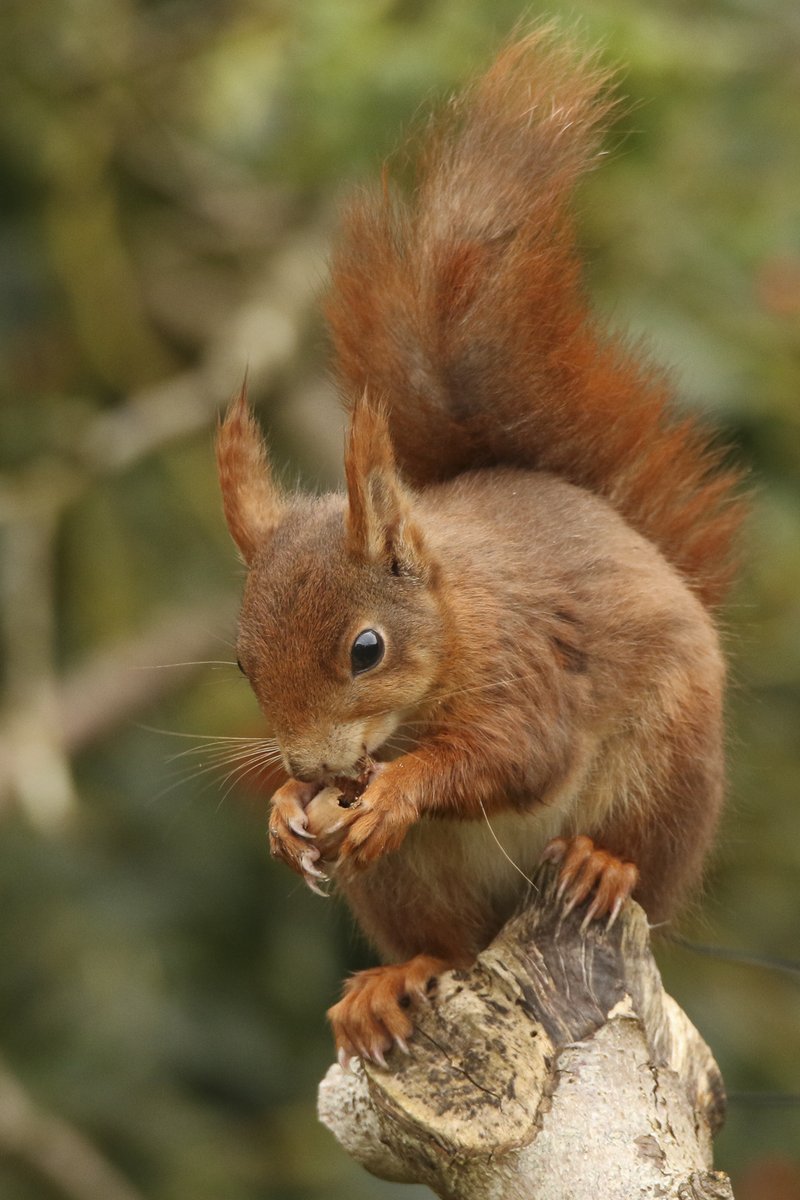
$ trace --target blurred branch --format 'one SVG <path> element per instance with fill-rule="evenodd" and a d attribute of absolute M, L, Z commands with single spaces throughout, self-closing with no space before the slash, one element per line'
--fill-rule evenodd
<path fill-rule="evenodd" d="M 267 391 L 292 364 L 300 343 L 302 329 L 316 302 L 325 254 L 325 239 L 318 230 L 305 230 L 283 246 L 252 286 L 247 296 L 212 338 L 198 366 L 151 387 L 141 389 L 116 408 L 93 417 L 64 451 L 75 465 L 39 461 L 0 482 L 0 524 L 24 520 L 30 510 L 66 506 L 74 502 L 95 477 L 126 470 L 145 457 L 202 431 L 212 423 L 222 402 L 238 388 L 246 369 L 252 391 Z"/>
<path fill-rule="evenodd" d="M 183 681 L 190 668 L 149 672 L 137 670 L 160 662 L 206 658 L 220 622 L 233 620 L 232 603 L 210 605 L 163 619 L 143 635 L 92 660 L 58 683 L 52 666 L 53 612 L 52 546 L 63 512 L 97 476 L 123 471 L 139 461 L 210 426 L 222 398 L 233 392 L 246 368 L 253 391 L 266 390 L 289 367 L 297 353 L 301 329 L 313 304 L 324 248 L 322 238 L 306 231 L 283 249 L 258 278 L 245 299 L 211 341 L 199 366 L 158 385 L 137 392 L 115 410 L 93 417 L 73 448 L 73 464 L 39 460 L 0 487 L 0 520 L 7 523 L 5 585 L 8 601 L 3 631 L 9 665 L 8 716 L 0 744 L 0 804 L 16 793 L 39 826 L 55 828 L 65 820 L 73 803 L 68 754 L 105 733 Z"/>
<path fill-rule="evenodd" d="M 46 727 L 50 741 L 64 759 L 104 736 L 160 698 L 181 686 L 204 665 L 202 661 L 219 642 L 219 629 L 232 626 L 237 605 L 231 596 L 190 609 L 182 609 L 162 617 L 143 633 L 107 651 L 102 652 L 51 686 Z M 38 702 L 10 714 L 0 740 L 0 813 L 12 796 L 39 797 L 41 765 L 29 751 L 41 751 L 41 742 L 31 745 L 31 739 L 22 736 L 26 728 L 40 729 L 43 712 Z"/>
<path fill-rule="evenodd" d="M 47 1112 L 36 1104 L 4 1062 L 0 1058 L 0 1154 L 18 1159 L 43 1177 L 60 1193 L 74 1200 L 143 1200 L 141 1195 L 99 1152 L 88 1138 L 62 1118 Z"/>
<path fill-rule="evenodd" d="M 231 596 L 213 603 L 177 611 L 162 618 L 142 634 L 111 650 L 97 655 L 62 680 L 58 690 L 60 725 L 65 748 L 72 753 L 101 738 L 139 711 L 182 685 L 205 664 L 201 659 L 218 645 L 220 628 L 230 628 L 235 618 L 237 604 Z"/>
<path fill-rule="evenodd" d="M 280 27 L 271 16 L 237 10 L 235 6 L 193 6 L 184 12 L 180 6 L 140 13 L 132 6 L 126 8 L 124 17 L 109 4 L 106 12 L 93 10 L 88 18 L 77 12 L 73 14 L 69 55 L 60 54 L 54 71 L 52 57 L 44 54 L 38 59 L 29 53 L 23 41 L 8 58 L 13 62 L 23 60 L 27 76 L 38 89 L 63 98 L 75 95 L 81 97 L 91 90 L 139 82 L 137 77 L 155 78 L 156 85 L 165 72 L 175 72 L 184 64 L 202 59 L 204 55 L 273 31 L 280 37 Z"/>
<path fill-rule="evenodd" d="M 82 437 L 81 458 L 95 474 L 123 470 L 148 454 L 194 434 L 209 425 L 218 411 L 221 399 L 227 399 L 239 386 L 246 369 L 251 389 L 263 392 L 292 362 L 298 350 L 301 329 L 315 304 L 325 253 L 325 241 L 317 231 L 305 230 L 293 240 L 288 241 L 270 262 L 267 270 L 259 277 L 242 303 L 211 340 L 198 367 L 159 385 L 140 391 L 118 408 L 94 418 Z"/>
<path fill-rule="evenodd" d="M 55 632 L 54 547 L 58 515 L 56 511 L 42 512 L 15 523 L 6 532 L 4 557 L 2 639 L 4 643 L 10 728 L 4 753 L 0 747 L 0 770 L 4 759 L 18 799 L 36 825 L 48 831 L 63 826 L 73 809 L 75 800 L 69 764 L 57 729 L 55 692 L 54 643 Z"/>

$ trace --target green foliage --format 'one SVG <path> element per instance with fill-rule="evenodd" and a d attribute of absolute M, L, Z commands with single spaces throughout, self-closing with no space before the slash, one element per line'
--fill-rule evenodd
<path fill-rule="evenodd" d="M 339 197 L 354 180 L 376 172 L 422 104 L 445 96 L 521 22 L 553 14 L 623 67 L 620 87 L 631 102 L 611 134 L 608 163 L 585 186 L 580 216 L 595 300 L 610 321 L 644 337 L 677 374 L 686 404 L 705 407 L 753 471 L 755 494 L 742 583 L 725 618 L 732 657 L 731 803 L 705 900 L 686 927 L 699 939 L 796 960 L 800 680 L 800 209 L 799 29 L 793 0 L 738 0 L 557 2 L 406 0 L 180 2 L 175 0 L 6 0 L 0 20 L 0 454 L 7 726 L 0 744 L 0 1054 L 41 1110 L 69 1121 L 148 1200 L 292 1200 L 401 1194 L 355 1171 L 315 1123 L 312 1097 L 331 1052 L 322 1016 L 346 971 L 369 961 L 344 915 L 314 898 L 266 856 L 264 815 L 270 780 L 217 762 L 208 738 L 259 735 L 258 714 L 231 650 L 239 572 L 220 517 L 210 446 L 214 407 L 236 388 L 246 367 L 285 470 L 322 486 L 334 479 L 341 440 L 314 300 Z M 731 1091 L 800 1090 L 797 980 L 664 948 L 667 983 L 715 1048 Z M 768 1153 L 797 1156 L 800 1110 L 734 1106 L 717 1157 L 734 1173 Z M 0 1061 L 0 1195 L 39 1200 L 68 1194 L 62 1182 L 5 1140 L 3 1065 Z M 169 665 L 186 659 L 223 660 L 195 669 Z M 169 633 L 176 610 L 192 638 Z"/>

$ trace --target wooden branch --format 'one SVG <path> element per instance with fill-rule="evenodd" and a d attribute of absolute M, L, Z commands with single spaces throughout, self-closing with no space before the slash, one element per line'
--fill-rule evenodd
<path fill-rule="evenodd" d="M 630 903 L 610 933 L 599 923 L 581 931 L 581 911 L 562 917 L 550 867 L 537 875 L 538 893 L 468 970 L 446 973 L 435 998 L 420 1011 L 409 1058 L 394 1049 L 387 1070 L 358 1062 L 350 1073 L 332 1065 L 319 1088 L 319 1116 L 353 1158 L 382 1179 L 427 1184 L 439 1197 L 468 1200 L 635 1200 L 638 1196 L 666 1200 L 733 1200 L 728 1177 L 712 1170 L 711 1138 L 721 1124 L 724 1108 L 723 1082 L 708 1046 L 664 989 L 650 950 L 647 917 L 637 905 Z"/>

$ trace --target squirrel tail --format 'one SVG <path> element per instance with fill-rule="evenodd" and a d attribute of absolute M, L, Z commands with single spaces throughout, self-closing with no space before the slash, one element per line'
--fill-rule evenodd
<path fill-rule="evenodd" d="M 386 407 L 397 463 L 412 484 L 441 481 L 476 466 L 513 465 L 550 471 L 609 500 L 637 530 L 656 544 L 710 607 L 720 602 L 731 574 L 731 545 L 742 516 L 742 502 L 735 499 L 737 472 L 725 470 L 708 434 L 693 418 L 673 414 L 668 377 L 591 316 L 584 291 L 572 212 L 572 196 L 578 180 L 599 161 L 601 133 L 617 103 L 609 93 L 610 74 L 544 27 L 506 48 L 494 65 L 423 130 L 408 196 L 398 194 L 384 174 L 383 186 L 354 199 L 345 213 L 341 238 L 334 256 L 327 310 L 339 378 L 347 401 L 366 393 Z"/>

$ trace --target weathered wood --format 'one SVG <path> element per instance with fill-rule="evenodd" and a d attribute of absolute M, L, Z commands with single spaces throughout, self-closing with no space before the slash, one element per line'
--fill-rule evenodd
<path fill-rule="evenodd" d="M 597 923 L 582 932 L 580 911 L 563 918 L 551 869 L 537 875 L 537 892 L 468 971 L 450 972 L 442 978 L 437 995 L 419 1011 L 409 1057 L 393 1050 L 387 1070 L 360 1062 L 348 1073 L 333 1065 L 319 1087 L 319 1116 L 353 1158 L 382 1179 L 428 1184 L 439 1197 L 466 1200 L 629 1200 L 639 1197 L 681 1200 L 732 1200 L 728 1177 L 712 1170 L 711 1140 L 724 1115 L 724 1091 L 719 1071 L 706 1044 L 663 987 L 650 950 L 647 920 L 639 906 L 630 903 L 610 933 Z"/>

